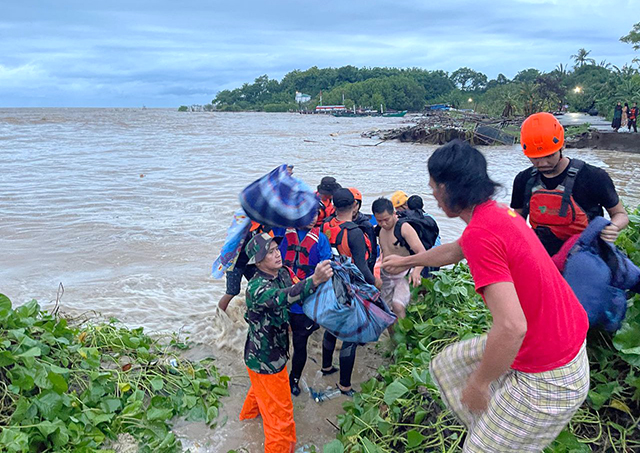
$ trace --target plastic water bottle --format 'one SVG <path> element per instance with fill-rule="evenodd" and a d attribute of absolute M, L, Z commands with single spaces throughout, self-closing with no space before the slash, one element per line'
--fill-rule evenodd
<path fill-rule="evenodd" d="M 301 378 L 299 382 L 299 385 L 302 391 L 306 393 L 311 393 L 311 390 L 306 381 L 304 378 Z"/>
<path fill-rule="evenodd" d="M 318 403 L 332 399 L 340 395 L 341 393 L 340 389 L 337 388 L 333 388 L 328 390 L 327 391 L 318 393 L 314 398 L 314 400 Z"/>

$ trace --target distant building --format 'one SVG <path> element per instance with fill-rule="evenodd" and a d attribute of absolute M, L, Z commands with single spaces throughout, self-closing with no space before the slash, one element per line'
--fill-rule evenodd
<path fill-rule="evenodd" d="M 315 108 L 315 112 L 318 113 L 326 113 L 339 112 L 343 112 L 347 110 L 345 106 L 343 105 L 329 105 L 327 106 L 318 106 Z"/>
<path fill-rule="evenodd" d="M 311 96 L 307 94 L 306 94 L 296 91 L 295 100 L 296 103 L 305 103 L 310 101 L 311 100 Z"/>

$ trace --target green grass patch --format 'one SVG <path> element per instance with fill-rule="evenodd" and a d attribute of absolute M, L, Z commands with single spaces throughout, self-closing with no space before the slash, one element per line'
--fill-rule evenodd
<path fill-rule="evenodd" d="M 575 126 L 571 126 L 565 127 L 565 136 L 566 138 L 570 138 L 578 136 L 583 134 L 584 133 L 588 132 L 591 127 L 591 123 L 585 123 Z"/>

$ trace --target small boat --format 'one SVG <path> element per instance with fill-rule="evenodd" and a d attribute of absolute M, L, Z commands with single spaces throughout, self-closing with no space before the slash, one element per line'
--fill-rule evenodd
<path fill-rule="evenodd" d="M 383 117 L 403 117 L 407 114 L 407 110 L 403 110 L 405 111 L 395 112 L 387 112 L 382 114 Z"/>

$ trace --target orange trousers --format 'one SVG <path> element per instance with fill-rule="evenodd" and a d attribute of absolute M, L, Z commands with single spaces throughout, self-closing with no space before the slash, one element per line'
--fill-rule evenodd
<path fill-rule="evenodd" d="M 293 416 L 293 407 L 287 370 L 286 368 L 277 374 L 259 374 L 247 368 L 251 382 L 251 385 L 239 416 L 240 420 L 251 419 L 261 415 L 263 419 L 263 427 L 265 438 L 265 453 L 293 453 L 295 448 L 296 440 L 295 424 Z"/>

